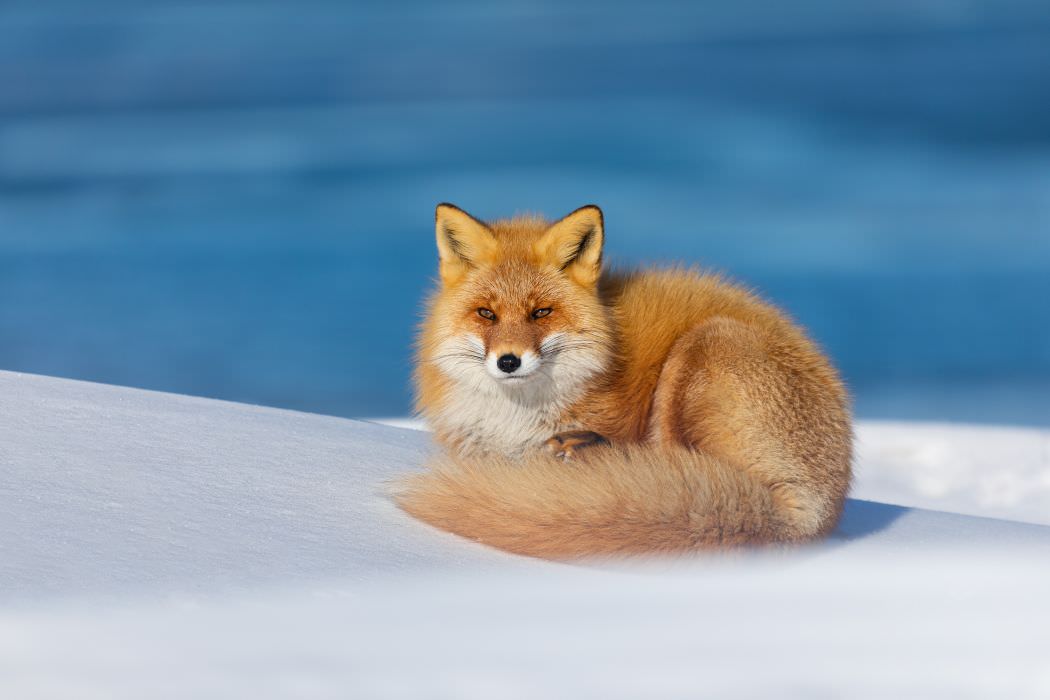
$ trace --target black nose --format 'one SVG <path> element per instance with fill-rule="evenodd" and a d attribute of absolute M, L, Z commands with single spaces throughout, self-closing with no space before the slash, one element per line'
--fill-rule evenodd
<path fill-rule="evenodd" d="M 520 367 L 521 363 L 520 358 L 513 354 L 508 353 L 499 357 L 497 361 L 497 365 L 500 370 L 506 373 L 512 373 Z"/>

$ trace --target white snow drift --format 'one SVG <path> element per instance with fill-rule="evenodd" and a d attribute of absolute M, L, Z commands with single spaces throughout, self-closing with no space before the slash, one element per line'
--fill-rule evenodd
<path fill-rule="evenodd" d="M 402 515 L 387 497 L 387 484 L 403 472 L 421 468 L 430 445 L 426 433 L 340 419 L 19 374 L 0 375 L 0 697 L 151 698 L 218 697 L 491 698 L 782 697 L 1048 697 L 1050 683 L 1050 527 L 853 500 L 835 538 L 823 545 L 789 553 L 570 566 L 517 558 L 430 529 Z M 873 424 L 861 426 L 857 495 L 1047 521 L 1047 432 Z"/>

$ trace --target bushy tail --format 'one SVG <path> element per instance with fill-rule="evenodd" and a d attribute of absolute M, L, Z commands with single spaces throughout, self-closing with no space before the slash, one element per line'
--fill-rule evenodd
<path fill-rule="evenodd" d="M 410 477 L 397 493 L 397 501 L 406 512 L 438 528 L 511 552 L 548 559 L 635 554 L 654 554 L 807 540 L 833 527 L 837 513 L 812 512 L 812 507 L 825 499 L 812 499 L 793 488 L 765 486 L 749 474 L 714 457 L 683 448 L 669 450 L 640 446 L 618 447 L 590 447 L 568 464 L 542 454 L 519 462 L 500 458 L 442 459 L 427 472 Z"/>

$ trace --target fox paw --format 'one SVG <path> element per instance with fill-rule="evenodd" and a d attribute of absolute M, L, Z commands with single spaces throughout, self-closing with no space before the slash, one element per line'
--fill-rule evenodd
<path fill-rule="evenodd" d="M 607 443 L 604 437 L 592 431 L 582 430 L 575 430 L 558 433 L 546 441 L 545 445 L 548 451 L 556 457 L 568 461 L 572 459 L 578 451 L 587 447 Z"/>

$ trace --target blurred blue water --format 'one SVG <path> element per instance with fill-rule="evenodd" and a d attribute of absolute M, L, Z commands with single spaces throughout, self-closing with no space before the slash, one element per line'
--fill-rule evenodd
<path fill-rule="evenodd" d="M 557 216 L 590 201 L 606 210 L 609 258 L 616 263 L 686 261 L 724 270 L 788 308 L 832 354 L 855 391 L 860 415 L 1050 424 L 1050 8 L 1041 2 L 837 3 L 588 3 L 207 3 L 7 3 L 0 13 L 0 367 L 354 416 L 407 413 L 412 331 L 433 272 L 432 205 L 451 200 L 485 218 L 529 209 Z"/>

